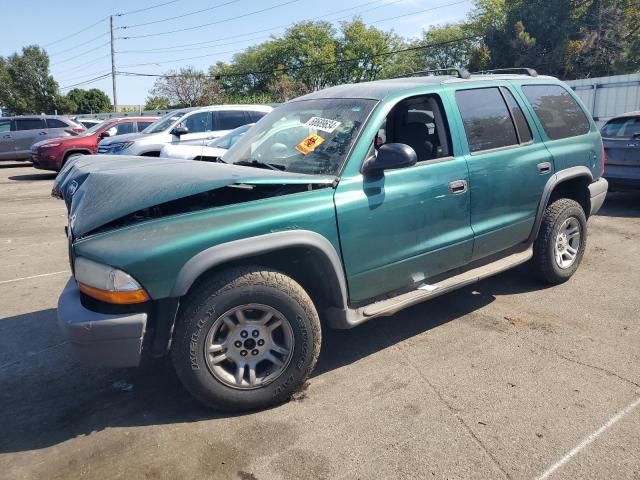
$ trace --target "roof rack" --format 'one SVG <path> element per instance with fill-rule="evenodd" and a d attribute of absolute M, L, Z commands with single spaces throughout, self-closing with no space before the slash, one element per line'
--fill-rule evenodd
<path fill-rule="evenodd" d="M 502 73 L 506 72 L 509 73 L 522 72 L 532 77 L 536 77 L 539 75 L 535 69 L 523 67 L 513 67 L 511 68 L 500 68 L 496 69 L 473 72 L 473 74 L 489 74 Z"/>
<path fill-rule="evenodd" d="M 405 74 L 396 76 L 391 78 L 402 78 L 425 74 L 430 75 L 434 75 L 440 73 L 445 73 L 450 74 L 455 72 L 455 76 L 462 79 L 469 79 L 472 75 L 464 68 L 444 68 L 442 69 L 431 69 L 412 72 Z"/>

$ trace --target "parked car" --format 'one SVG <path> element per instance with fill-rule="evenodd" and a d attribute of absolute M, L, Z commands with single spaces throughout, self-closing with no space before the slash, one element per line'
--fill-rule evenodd
<path fill-rule="evenodd" d="M 176 158 L 192 160 L 215 161 L 219 161 L 229 148 L 235 144 L 254 124 L 250 123 L 237 128 L 231 131 L 225 135 L 217 138 L 202 146 L 194 145 L 170 144 L 164 145 L 160 153 L 160 157 L 165 158 Z"/>
<path fill-rule="evenodd" d="M 606 164 L 604 176 L 609 182 L 610 190 L 627 190 L 640 188 L 640 110 L 623 114 L 608 121 L 601 130 L 606 154 Z"/>
<path fill-rule="evenodd" d="M 100 144 L 98 153 L 126 155 L 133 155 L 158 157 L 164 145 L 169 144 L 193 145 L 202 146 L 209 141 L 224 135 L 233 129 L 246 124 L 255 122 L 271 111 L 273 107 L 262 105 L 219 105 L 213 106 L 175 111 L 166 115 L 140 134 L 134 134 L 115 139 L 106 140 Z"/>
<path fill-rule="evenodd" d="M 68 136 L 85 131 L 84 127 L 65 117 L 42 115 L 40 116 L 19 116 L 0 118 L 0 159 L 27 160 L 31 157 L 31 146 L 34 142 L 50 138 Z"/>
<path fill-rule="evenodd" d="M 120 367 L 137 366 L 142 355 L 160 356 L 170 353 L 180 380 L 195 397 L 207 405 L 236 411 L 259 408 L 285 401 L 304 384 L 319 356 L 322 328 L 352 328 L 529 261 L 534 276 L 551 285 L 565 282 L 575 273 L 585 252 L 588 217 L 599 211 L 608 190 L 602 175 L 602 140 L 595 124 L 571 89 L 554 77 L 530 75 L 470 75 L 462 70 L 458 76 L 433 76 L 387 80 L 339 86 L 312 93 L 278 107 L 247 132 L 224 156 L 225 163 L 123 158 L 109 163 L 99 156 L 81 158 L 60 173 L 54 185 L 69 211 L 69 252 L 73 275 L 59 298 L 58 321 L 81 361 Z"/>
<path fill-rule="evenodd" d="M 99 124 L 103 123 L 104 120 L 100 119 L 93 119 L 74 117 L 73 121 L 82 125 L 86 128 L 89 129 Z"/>
<path fill-rule="evenodd" d="M 59 171 L 68 160 L 77 156 L 95 154 L 97 150 L 99 142 L 104 139 L 141 131 L 158 119 L 151 117 L 125 117 L 106 120 L 76 136 L 60 137 L 34 143 L 31 148 L 31 157 L 34 167 L 39 169 Z"/>

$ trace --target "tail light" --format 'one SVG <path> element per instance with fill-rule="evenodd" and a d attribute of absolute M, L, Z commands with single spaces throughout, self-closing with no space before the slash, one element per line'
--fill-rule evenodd
<path fill-rule="evenodd" d="M 605 172 L 606 156 L 606 152 L 603 143 L 601 154 L 601 176 L 603 176 Z"/>

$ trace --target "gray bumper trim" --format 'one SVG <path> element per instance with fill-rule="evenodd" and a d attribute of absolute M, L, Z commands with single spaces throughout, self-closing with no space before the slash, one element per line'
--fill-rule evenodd
<path fill-rule="evenodd" d="M 608 189 L 608 183 L 605 178 L 601 178 L 589 184 L 590 198 L 590 216 L 595 214 L 599 211 L 605 200 Z"/>
<path fill-rule="evenodd" d="M 70 341 L 74 355 L 82 363 L 99 366 L 118 367 L 130 367 L 139 365 L 141 355 L 143 339 L 146 327 L 147 313 L 120 314 L 116 315 L 99 313 L 86 309 L 80 302 L 80 292 L 74 280 L 70 279 L 66 285 L 58 301 L 58 322 L 64 336 Z"/>

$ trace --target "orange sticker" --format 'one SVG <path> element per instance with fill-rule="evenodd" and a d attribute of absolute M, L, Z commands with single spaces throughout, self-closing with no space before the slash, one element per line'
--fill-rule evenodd
<path fill-rule="evenodd" d="M 298 151 L 304 155 L 311 153 L 315 148 L 325 141 L 325 139 L 317 134 L 311 134 L 304 139 L 294 148 Z"/>

